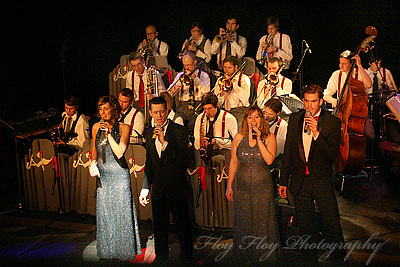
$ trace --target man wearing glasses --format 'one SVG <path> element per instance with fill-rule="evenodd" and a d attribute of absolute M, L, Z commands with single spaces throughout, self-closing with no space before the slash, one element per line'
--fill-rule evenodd
<path fill-rule="evenodd" d="M 157 38 L 158 34 L 156 27 L 153 25 L 148 25 L 146 28 L 146 39 L 143 40 L 139 45 L 137 51 L 142 51 L 140 50 L 144 49 L 148 55 L 155 56 L 163 56 L 167 57 L 168 55 L 169 46 L 165 42 L 161 41 Z"/>

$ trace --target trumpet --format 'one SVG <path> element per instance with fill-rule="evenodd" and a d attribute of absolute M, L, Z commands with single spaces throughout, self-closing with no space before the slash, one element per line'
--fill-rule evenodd
<path fill-rule="evenodd" d="M 181 59 L 186 53 L 189 49 L 190 44 L 191 45 L 194 45 L 195 41 L 194 43 L 194 36 L 191 36 L 188 40 L 188 41 L 180 53 L 179 52 L 178 58 Z"/>
<path fill-rule="evenodd" d="M 140 52 L 143 57 L 145 57 L 147 53 L 148 55 L 151 54 L 152 51 L 152 47 L 153 41 L 148 41 L 150 40 L 146 39 L 146 45 L 141 47 L 139 50 L 139 54 Z"/>
<path fill-rule="evenodd" d="M 278 85 L 279 81 L 279 76 L 284 66 L 284 64 L 282 64 L 279 68 L 276 73 L 272 72 L 269 73 L 265 75 L 265 80 L 266 80 L 265 84 L 263 88 L 258 94 L 256 98 L 253 102 L 252 105 L 253 105 L 256 103 L 262 92 L 264 92 L 267 87 L 269 87 L 268 91 L 265 94 L 270 91 Z"/>
<path fill-rule="evenodd" d="M 231 36 L 232 32 L 233 34 L 232 29 L 228 28 L 225 32 L 226 33 L 220 34 L 215 36 L 214 39 L 216 42 L 220 44 L 221 43 L 224 41 L 227 35 L 230 36 Z"/>
<path fill-rule="evenodd" d="M 233 87 L 232 79 L 241 71 L 242 71 L 247 64 L 247 61 L 243 61 L 243 62 L 241 65 L 229 78 L 225 77 L 225 76 L 220 79 L 219 78 L 218 84 L 222 90 L 226 91 L 224 92 L 228 92 L 232 91 Z"/>
<path fill-rule="evenodd" d="M 268 58 L 269 54 L 267 51 L 267 50 L 272 44 L 273 40 L 273 36 L 269 35 L 266 39 L 265 43 L 267 44 L 265 48 L 262 50 L 261 54 L 261 58 L 258 60 L 259 64 L 264 65 L 267 58 Z"/>

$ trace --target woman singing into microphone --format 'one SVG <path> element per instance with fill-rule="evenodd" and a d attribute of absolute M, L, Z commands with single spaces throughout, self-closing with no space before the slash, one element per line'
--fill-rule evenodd
<path fill-rule="evenodd" d="M 273 191 L 273 183 L 271 174 L 268 165 L 272 164 L 274 160 L 276 152 L 276 142 L 274 134 L 268 132 L 268 124 L 265 119 L 261 110 L 258 106 L 253 105 L 246 110 L 240 130 L 232 142 L 231 157 L 226 194 L 227 199 L 234 202 L 234 223 L 233 244 L 234 254 L 244 263 L 253 261 L 259 264 L 261 260 L 268 263 L 277 261 L 279 251 L 279 237 L 277 221 L 274 208 Z M 257 245 L 262 241 L 262 246 Z"/>
<path fill-rule="evenodd" d="M 98 100 L 97 107 L 101 120 L 93 125 L 92 136 L 92 161 L 89 169 L 91 177 L 100 176 L 101 185 L 97 190 L 96 214 L 97 228 L 97 255 L 102 259 L 106 259 L 110 260 L 114 259 L 126 261 L 135 259 L 136 255 L 141 253 L 141 249 L 139 232 L 135 206 L 132 200 L 130 179 L 128 166 L 124 156 L 126 150 L 129 143 L 130 126 L 126 124 L 118 122 L 120 114 L 120 106 L 117 100 L 114 96 L 103 96 Z"/>

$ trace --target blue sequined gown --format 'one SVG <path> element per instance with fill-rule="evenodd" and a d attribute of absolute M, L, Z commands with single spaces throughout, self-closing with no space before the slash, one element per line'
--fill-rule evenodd
<path fill-rule="evenodd" d="M 141 254 L 141 249 L 136 210 L 132 197 L 129 170 L 124 157 L 117 161 L 105 136 L 103 131 L 100 131 L 96 138 L 96 147 L 98 154 L 98 166 L 100 174 L 100 178 L 102 186 L 97 189 L 96 217 L 97 225 L 97 255 L 101 258 L 125 260 L 131 260 L 135 259 L 136 255 Z M 120 139 L 119 127 L 119 123 L 116 122 L 111 133 L 118 144 Z M 103 162 L 103 152 L 105 152 L 105 162 Z"/>
<path fill-rule="evenodd" d="M 236 175 L 234 197 L 234 212 L 233 255 L 237 261 L 253 262 L 254 265 L 262 265 L 268 262 L 273 262 L 277 261 L 280 248 L 279 234 L 273 196 L 273 183 L 270 171 L 262 156 L 257 143 L 253 148 L 249 146 L 248 136 L 246 134 L 241 141 L 237 149 L 237 155 L 239 162 L 239 166 Z"/>

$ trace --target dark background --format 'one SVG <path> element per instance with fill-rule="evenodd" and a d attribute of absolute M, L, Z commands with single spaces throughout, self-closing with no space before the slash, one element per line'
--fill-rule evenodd
<path fill-rule="evenodd" d="M 336 1 L 328 5 L 320 1 L 273 1 L 253 3 L 249 1 L 238 3 L 221 2 L 165 1 L 161 3 L 130 1 L 130 4 L 114 2 L 107 4 L 89 6 L 82 3 L 58 2 L 49 5 L 18 3 L 2 8 L 1 31 L 2 96 L 0 103 L 0 118 L 10 124 L 23 121 L 32 116 L 38 111 L 47 111 L 52 107 L 63 112 L 63 100 L 66 95 L 77 95 L 80 100 L 80 111 L 89 114 L 95 113 L 95 104 L 99 96 L 108 94 L 108 75 L 118 63 L 121 56 L 136 50 L 137 46 L 145 37 L 145 25 L 156 24 L 159 34 L 159 39 L 167 42 L 170 48 L 168 59 L 171 66 L 176 70 L 180 70 L 182 66 L 176 57 L 184 40 L 190 36 L 190 23 L 195 20 L 201 20 L 205 28 L 203 33 L 211 40 L 218 32 L 218 27 L 225 27 L 226 16 L 231 13 L 238 15 L 240 24 L 239 33 L 247 38 L 248 45 L 246 55 L 255 59 L 259 38 L 266 33 L 265 21 L 271 15 L 277 16 L 281 20 L 280 31 L 290 35 L 293 47 L 292 73 L 296 70 L 302 55 L 302 40 L 307 40 L 313 54 L 307 53 L 303 63 L 304 84 L 315 83 L 320 84 L 324 89 L 332 72 L 338 68 L 338 58 L 340 53 L 347 49 L 354 51 L 366 36 L 364 32 L 367 26 L 372 25 L 377 28 L 376 47 L 372 52 L 383 59 L 383 65 L 391 70 L 398 85 L 400 70 L 398 48 L 400 39 L 399 12 L 395 1 Z M 0 128 L 0 157 L 1 181 L 3 189 L 16 184 L 15 153 L 10 129 L 1 123 Z M 368 68 L 367 55 L 362 54 L 364 67 Z M 299 94 L 299 88 L 295 86 L 293 92 Z"/>

